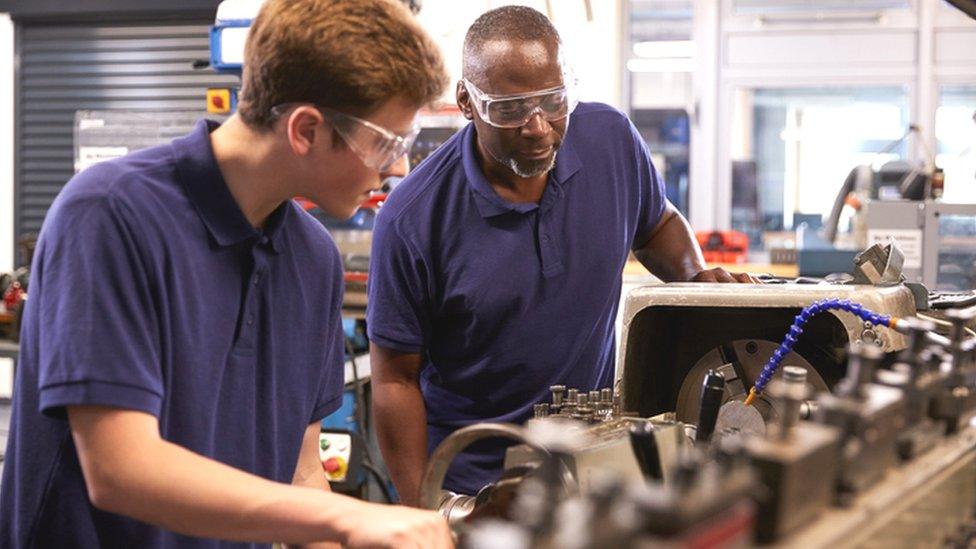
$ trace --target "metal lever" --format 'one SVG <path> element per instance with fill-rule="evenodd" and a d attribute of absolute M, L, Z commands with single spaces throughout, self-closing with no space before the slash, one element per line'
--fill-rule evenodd
<path fill-rule="evenodd" d="M 873 381 L 874 375 L 884 356 L 880 348 L 869 344 L 849 344 L 848 349 L 848 357 L 847 372 L 845 376 L 837 385 L 835 392 L 840 396 L 859 398 L 864 396 L 865 386 Z"/>
<path fill-rule="evenodd" d="M 806 385 L 807 372 L 806 368 L 795 366 L 785 366 L 781 380 L 775 381 L 771 388 L 771 396 L 781 401 L 783 407 L 776 433 L 780 440 L 788 440 L 793 428 L 800 420 L 801 407 L 809 395 L 809 391 Z"/>
<path fill-rule="evenodd" d="M 648 422 L 633 423 L 629 429 L 631 445 L 638 464 L 645 479 L 650 480 L 663 480 L 663 471 L 652 424 Z"/>
<path fill-rule="evenodd" d="M 708 442 L 713 434 L 725 392 L 725 378 L 721 373 L 714 370 L 709 370 L 704 379 L 700 399 L 700 405 L 696 435 L 696 442 Z"/>

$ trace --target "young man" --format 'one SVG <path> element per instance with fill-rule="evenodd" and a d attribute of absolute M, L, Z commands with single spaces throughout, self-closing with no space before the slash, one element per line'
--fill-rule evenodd
<path fill-rule="evenodd" d="M 457 85 L 457 105 L 472 123 L 443 145 L 398 187 L 381 210 L 375 227 L 370 278 L 368 318 L 376 423 L 381 449 L 403 501 L 415 503 L 429 451 L 454 430 L 477 421 L 523 422 L 555 383 L 588 390 L 612 386 L 614 369 L 614 325 L 625 263 L 632 249 L 644 265 L 663 280 L 750 281 L 749 275 L 732 275 L 722 270 L 707 270 L 688 224 L 666 200 L 663 186 L 639 133 L 622 113 L 602 104 L 575 104 L 561 57 L 559 35 L 544 16 L 528 7 L 507 6 L 485 13 L 470 27 L 464 43 L 463 78 Z M 498 477 L 505 446 L 496 440 L 469 446 L 448 473 L 445 489 L 471 494 Z"/>
<path fill-rule="evenodd" d="M 240 111 L 222 125 L 203 121 L 185 138 L 92 167 L 69 182 L 50 210 L 37 247 L 24 326 L 12 424 L 0 496 L 0 547 L 217 547 L 229 541 L 268 543 L 338 542 L 351 547 L 448 547 L 451 542 L 445 522 L 434 513 L 362 502 L 330 492 L 318 456 L 319 421 L 339 406 L 343 382 L 341 325 L 342 263 L 328 233 L 289 199 L 306 196 L 334 217 L 349 217 L 409 148 L 417 109 L 441 94 L 447 79 L 436 47 L 401 4 L 386 0 L 268 0 L 254 23 L 247 42 Z"/>

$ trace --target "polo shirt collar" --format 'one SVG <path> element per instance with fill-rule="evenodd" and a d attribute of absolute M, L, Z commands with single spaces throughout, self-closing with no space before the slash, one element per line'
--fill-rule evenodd
<path fill-rule="evenodd" d="M 511 203 L 500 197 L 487 180 L 479 164 L 476 140 L 476 131 L 473 123 L 469 123 L 463 130 L 459 145 L 462 164 L 479 212 L 484 219 L 510 212 L 527 213 L 538 208 L 536 203 Z M 581 161 L 568 140 L 564 139 L 557 153 L 555 167 L 550 172 L 548 181 L 560 190 L 581 167 Z"/>
<path fill-rule="evenodd" d="M 265 240 L 276 253 L 283 249 L 283 225 L 292 206 L 290 201 L 281 204 L 269 217 L 263 230 L 256 230 L 248 221 L 227 186 L 214 156 L 209 134 L 220 125 L 211 120 L 200 120 L 189 134 L 173 141 L 172 145 L 179 178 L 191 202 L 211 236 L 218 245 L 224 247 L 239 244 L 250 239 Z"/>

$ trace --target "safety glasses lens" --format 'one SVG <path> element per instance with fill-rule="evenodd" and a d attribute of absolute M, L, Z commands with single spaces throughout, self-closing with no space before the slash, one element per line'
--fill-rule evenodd
<path fill-rule="evenodd" d="M 566 90 L 562 89 L 548 94 L 531 97 L 496 100 L 490 101 L 487 107 L 486 117 L 488 121 L 494 125 L 502 127 L 518 127 L 525 124 L 531 116 L 538 112 L 549 122 L 563 118 L 569 114 L 570 102 Z"/>
<path fill-rule="evenodd" d="M 360 156 L 367 166 L 382 172 L 387 170 L 410 150 L 419 132 L 419 128 L 413 128 L 408 135 L 398 138 L 391 138 L 383 135 L 370 128 L 360 126 L 350 145 Z"/>

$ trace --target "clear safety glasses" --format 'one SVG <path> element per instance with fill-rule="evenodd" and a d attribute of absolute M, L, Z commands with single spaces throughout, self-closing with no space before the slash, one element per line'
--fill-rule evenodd
<path fill-rule="evenodd" d="M 336 131 L 366 166 L 381 172 L 387 171 L 401 158 L 409 152 L 420 130 L 419 123 L 415 122 L 406 135 L 399 135 L 369 121 L 322 106 L 311 104 L 330 121 Z M 288 108 L 299 103 L 289 103 L 273 107 L 271 111 L 274 116 L 279 116 Z"/>
<path fill-rule="evenodd" d="M 535 114 L 539 114 L 547 121 L 555 121 L 565 118 L 575 109 L 577 102 L 572 91 L 572 86 L 565 85 L 523 94 L 499 95 L 488 95 L 467 79 L 462 79 L 471 100 L 481 119 L 492 126 L 500 128 L 514 128 L 524 126 Z"/>

